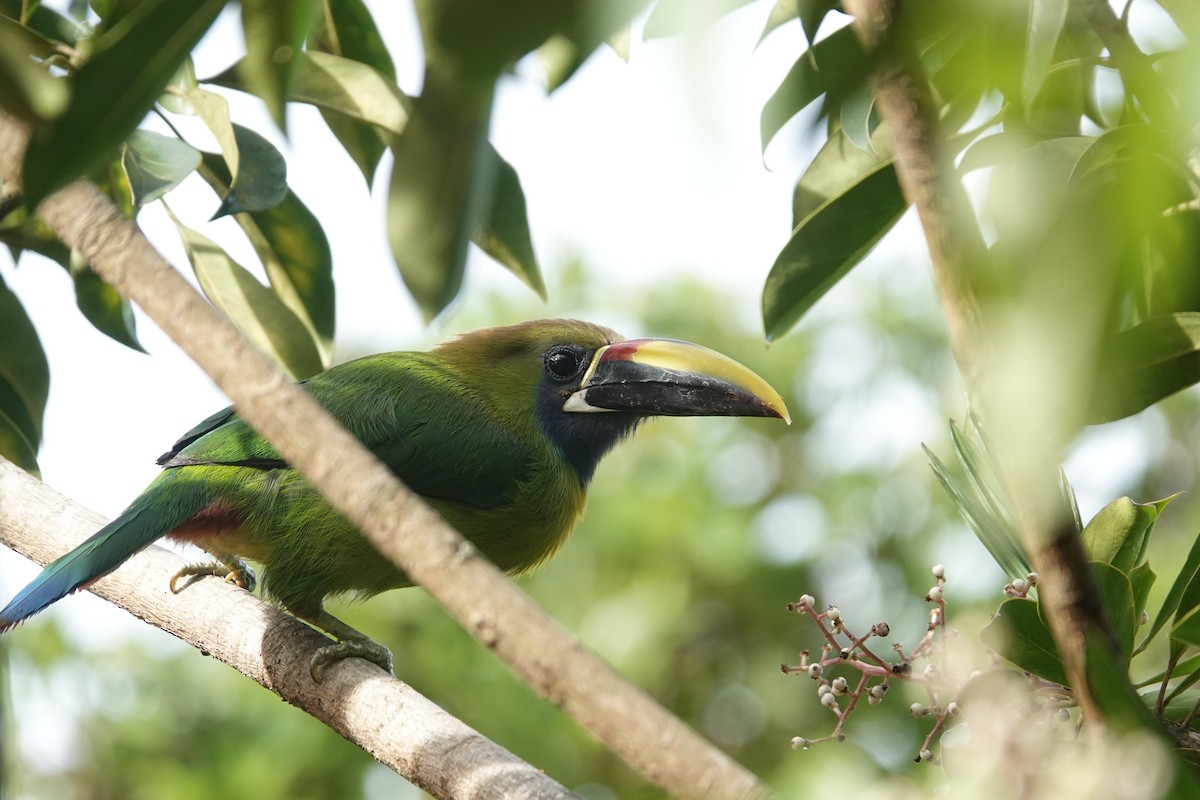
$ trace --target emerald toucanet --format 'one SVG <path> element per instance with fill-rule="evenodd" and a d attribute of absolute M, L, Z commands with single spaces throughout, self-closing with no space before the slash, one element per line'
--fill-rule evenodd
<path fill-rule="evenodd" d="M 369 356 L 339 365 L 302 383 L 306 389 L 333 416 L 497 566 L 514 574 L 534 568 L 559 548 L 583 510 L 586 489 L 600 458 L 649 415 L 710 415 L 790 418 L 782 398 L 764 380 L 733 360 L 696 344 L 660 339 L 625 340 L 609 329 L 579 321 L 551 320 L 474 331 L 451 339 L 429 352 L 398 352 Z M 390 652 L 324 611 L 326 597 L 351 592 L 366 596 L 412 584 L 230 407 L 220 411 L 190 430 L 157 462 L 165 469 L 124 512 L 78 547 L 52 563 L 0 612 L 0 633 L 103 576 L 159 537 L 193 543 L 215 557 L 217 564 L 184 568 L 175 578 L 214 573 L 252 590 L 256 578 L 242 558 L 260 564 L 264 594 L 338 640 L 313 656 L 314 677 L 331 661 L 353 655 L 365 657 L 390 670 Z"/>

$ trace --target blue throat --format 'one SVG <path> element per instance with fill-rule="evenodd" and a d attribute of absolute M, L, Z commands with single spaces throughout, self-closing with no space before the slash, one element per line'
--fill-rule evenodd
<path fill-rule="evenodd" d="M 601 458 L 620 441 L 634 431 L 648 415 L 620 411 L 589 413 L 563 412 L 562 405 L 561 387 L 544 382 L 539 387 L 535 409 L 539 424 L 549 440 L 557 447 L 576 474 L 582 486 L 588 485 Z"/>

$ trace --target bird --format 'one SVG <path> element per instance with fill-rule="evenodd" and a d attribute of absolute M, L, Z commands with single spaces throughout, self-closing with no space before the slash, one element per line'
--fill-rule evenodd
<path fill-rule="evenodd" d="M 500 569 L 513 575 L 534 569 L 560 548 L 583 511 L 587 488 L 602 457 L 650 416 L 736 416 L 791 419 L 781 395 L 744 365 L 707 347 L 671 339 L 625 339 L 607 327 L 574 320 L 540 320 L 465 332 L 429 350 L 382 353 L 347 361 L 300 383 L 318 403 Z M 326 599 L 344 595 L 365 597 L 413 584 L 406 574 L 384 557 L 230 406 L 193 427 L 156 461 L 163 470 L 121 514 L 73 550 L 52 562 L 0 612 L 0 634 L 107 574 L 158 538 L 197 545 L 215 560 L 182 568 L 170 581 L 175 593 L 200 576 L 219 576 L 251 592 L 259 581 L 247 561 L 259 566 L 262 594 L 334 640 L 311 656 L 310 672 L 317 681 L 330 664 L 355 655 L 392 671 L 391 651 L 325 611 Z"/>

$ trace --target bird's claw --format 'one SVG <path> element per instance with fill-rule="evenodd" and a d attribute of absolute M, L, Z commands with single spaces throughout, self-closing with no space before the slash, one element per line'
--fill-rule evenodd
<path fill-rule="evenodd" d="M 187 565 L 174 574 L 170 581 L 169 587 L 172 593 L 178 594 L 184 587 L 178 585 L 180 581 L 187 578 L 211 576 L 221 577 L 224 581 L 250 592 L 254 591 L 257 581 L 255 573 L 243 559 L 231 557 L 217 561 Z"/>
<path fill-rule="evenodd" d="M 310 674 L 315 682 L 320 682 L 327 667 L 346 658 L 355 657 L 364 659 L 377 665 L 390 674 L 393 670 L 393 660 L 391 650 L 369 639 L 363 640 L 344 640 L 319 648 L 313 655 L 310 662 Z"/>

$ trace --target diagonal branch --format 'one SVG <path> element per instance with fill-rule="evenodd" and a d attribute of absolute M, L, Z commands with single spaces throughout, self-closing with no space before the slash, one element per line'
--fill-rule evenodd
<path fill-rule="evenodd" d="M 442 710 L 409 686 L 367 662 L 350 658 L 343 669 L 329 671 L 323 683 L 314 683 L 308 673 L 308 657 L 327 640 L 311 628 L 252 595 L 221 581 L 196 581 L 177 596 L 167 589 L 170 576 L 184 564 L 183 559 L 167 550 L 152 546 L 94 585 L 90 590 L 143 620 L 169 632 L 227 664 L 334 729 L 421 788 L 439 798 L 519 797 L 532 799 L 576 797 L 552 779 Z M 107 521 L 53 490 L 10 463 L 0 458 L 0 543 L 42 564 L 75 546 Z"/>
<path fill-rule="evenodd" d="M 755 777 L 583 647 L 405 486 L 209 305 L 91 183 L 80 181 L 48 197 L 37 212 L 64 242 L 78 250 L 101 277 L 135 302 L 212 377 L 238 407 L 239 413 L 297 469 L 385 555 L 440 602 L 473 635 L 505 661 L 527 684 L 589 729 L 632 766 L 673 796 L 738 798 L 765 795 L 765 789 Z M 0 178 L 17 183 L 27 132 L 11 118 L 0 113 Z"/>

